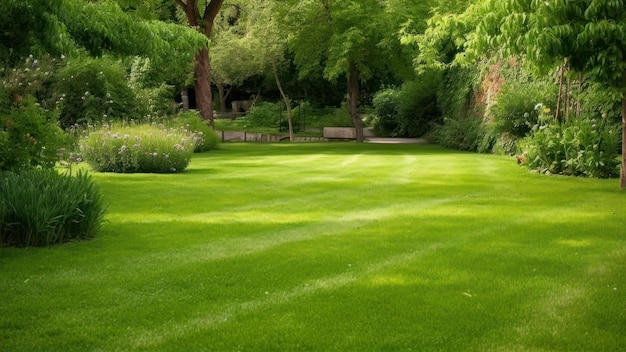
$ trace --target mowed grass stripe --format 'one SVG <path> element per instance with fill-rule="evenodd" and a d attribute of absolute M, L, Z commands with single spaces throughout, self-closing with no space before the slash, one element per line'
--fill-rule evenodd
<path fill-rule="evenodd" d="M 276 306 L 290 304 L 294 301 L 327 291 L 332 291 L 359 282 L 377 282 L 376 277 L 395 266 L 411 264 L 418 265 L 421 257 L 437 255 L 438 251 L 448 248 L 452 248 L 468 241 L 468 236 L 476 237 L 492 232 L 494 228 L 484 228 L 475 234 L 466 233 L 464 237 L 451 237 L 445 242 L 423 244 L 410 251 L 394 255 L 375 262 L 362 262 L 357 265 L 348 264 L 340 273 L 330 276 L 312 279 L 286 290 L 278 291 L 264 291 L 265 297 L 248 301 L 229 304 L 217 311 L 205 312 L 202 316 L 191 319 L 174 326 L 170 324 L 155 330 L 142 332 L 139 336 L 131 337 L 134 341 L 133 346 L 142 349 L 150 349 L 160 345 L 166 346 L 170 344 L 167 340 L 175 340 L 190 334 L 198 334 L 243 315 L 263 314 L 263 312 Z M 499 231 L 503 229 L 500 225 L 496 225 Z"/>

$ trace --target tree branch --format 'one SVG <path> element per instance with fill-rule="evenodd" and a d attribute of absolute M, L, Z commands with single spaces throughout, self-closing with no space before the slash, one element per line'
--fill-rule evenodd
<path fill-rule="evenodd" d="M 187 4 L 182 0 L 175 0 L 176 3 L 181 7 L 186 10 L 187 6 Z"/>
<path fill-rule="evenodd" d="M 203 21 L 205 25 L 205 29 L 210 28 L 212 28 L 212 25 L 224 1 L 225 0 L 211 0 L 207 5 L 205 9 L 203 17 Z M 211 33 L 205 33 L 208 35 Z"/>

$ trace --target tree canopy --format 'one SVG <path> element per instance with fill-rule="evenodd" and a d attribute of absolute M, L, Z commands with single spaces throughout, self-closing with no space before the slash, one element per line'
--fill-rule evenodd
<path fill-rule="evenodd" d="M 10 0 L 4 1 L 0 5 L 0 60 L 10 65 L 31 54 L 38 56 L 44 53 L 68 56 L 83 49 L 95 57 L 107 53 L 125 56 L 142 56 L 147 57 L 157 64 L 174 66 L 187 64 L 196 51 L 207 47 L 208 40 L 194 31 L 179 25 L 156 21 L 140 20 L 124 12 L 115 2 L 107 1 L 94 3 L 77 0 L 61 0 L 52 2 L 43 0 L 21 1 Z"/>

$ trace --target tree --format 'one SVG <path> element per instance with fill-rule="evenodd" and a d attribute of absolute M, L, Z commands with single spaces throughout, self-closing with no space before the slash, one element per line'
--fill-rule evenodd
<path fill-rule="evenodd" d="M 209 121 L 210 125 L 214 126 L 212 103 L 211 78 L 210 56 L 208 48 L 205 48 L 196 54 L 194 61 L 195 81 L 195 92 L 198 109 L 202 118 Z M 203 7 L 200 0 L 175 0 L 176 4 L 185 12 L 188 23 L 190 27 L 194 28 L 208 38 L 211 36 L 215 19 L 217 17 L 224 0 L 215 0 L 205 1 Z"/>
<path fill-rule="evenodd" d="M 466 51 L 469 57 L 473 57 L 495 47 L 501 47 L 509 54 L 522 54 L 540 70 L 545 71 L 556 67 L 565 61 L 574 70 L 582 73 L 591 80 L 602 83 L 610 89 L 610 94 L 621 100 L 622 112 L 622 154 L 620 178 L 620 189 L 626 189 L 626 17 L 625 0 L 604 1 L 590 0 L 571 1 L 499 0 L 485 0 L 480 7 L 482 19 L 471 38 Z"/>
<path fill-rule="evenodd" d="M 291 109 L 291 101 L 284 89 L 280 79 L 279 70 L 280 65 L 285 61 L 285 52 L 287 48 L 287 37 L 285 28 L 281 27 L 282 23 L 277 20 L 276 12 L 279 12 L 275 2 L 270 2 L 258 7 L 254 17 L 255 17 L 249 32 L 252 39 L 254 39 L 257 56 L 257 60 L 265 70 L 270 69 L 274 77 L 275 82 L 287 111 L 287 115 L 288 129 L 290 141 L 294 142 L 292 110 Z"/>
<path fill-rule="evenodd" d="M 216 45 L 212 46 L 212 60 L 214 72 L 221 82 L 229 84 L 240 84 L 246 79 L 255 75 L 271 75 L 286 107 L 290 141 L 294 140 L 291 105 L 291 101 L 281 81 L 280 76 L 281 67 L 286 63 L 285 54 L 287 47 L 287 29 L 283 27 L 284 22 L 278 20 L 281 12 L 278 2 L 272 1 L 240 1 L 236 4 L 230 4 L 232 14 L 228 15 L 224 24 L 220 30 L 216 32 Z"/>
<path fill-rule="evenodd" d="M 400 72 L 410 60 L 406 54 L 407 48 L 401 46 L 396 31 L 409 13 L 408 9 L 415 9 L 416 5 L 411 2 L 398 0 L 394 1 L 367 0 L 361 1 L 312 0 L 305 1 L 282 0 L 286 13 L 279 16 L 287 21 L 286 28 L 289 28 L 289 45 L 294 54 L 294 60 L 300 71 L 300 77 L 306 77 L 321 72 L 326 79 L 333 81 L 344 76 L 347 81 L 346 104 L 356 131 L 357 142 L 363 141 L 363 123 L 357 111 L 360 94 L 360 84 L 372 78 L 375 72 Z M 404 15 L 398 10 L 404 6 Z"/>
<path fill-rule="evenodd" d="M 258 59 L 258 50 L 257 39 L 251 32 L 250 28 L 255 25 L 257 8 L 264 6 L 253 1 L 238 1 L 223 8 L 220 21 L 215 22 L 211 48 L 211 61 L 212 79 L 218 89 L 220 104 L 220 112 L 226 112 L 226 99 L 234 86 L 238 86 L 251 77 L 264 73 L 264 65 Z"/>

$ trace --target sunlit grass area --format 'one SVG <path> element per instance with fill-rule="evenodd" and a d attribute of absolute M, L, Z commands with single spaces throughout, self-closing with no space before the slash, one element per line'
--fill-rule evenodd
<path fill-rule="evenodd" d="M 617 190 L 618 181 L 544 176 L 529 173 L 510 158 L 454 152 L 430 145 L 330 143 L 322 144 L 223 144 L 219 150 L 194 156 L 188 168 L 181 174 L 93 174 L 109 205 L 106 224 L 96 239 L 47 248 L 0 248 L 0 351 L 235 351 L 303 351 L 616 351 L 626 347 L 626 195 Z"/>

